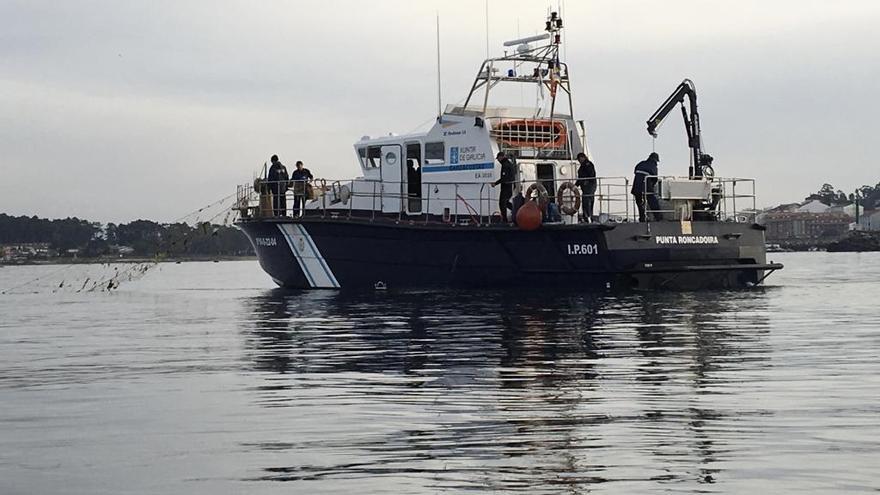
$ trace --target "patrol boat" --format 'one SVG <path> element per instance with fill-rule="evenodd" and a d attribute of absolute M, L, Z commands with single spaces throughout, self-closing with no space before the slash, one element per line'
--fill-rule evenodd
<path fill-rule="evenodd" d="M 250 238 L 264 271 L 281 287 L 305 289 L 393 289 L 443 287 L 559 287 L 578 290 L 742 288 L 757 285 L 783 265 L 766 262 L 764 228 L 755 222 L 755 180 L 715 176 L 711 158 L 702 148 L 694 85 L 686 79 L 648 121 L 648 131 L 656 136 L 656 129 L 669 112 L 680 104 L 692 153 L 686 176 L 653 176 L 660 210 L 648 211 L 648 221 L 636 222 L 630 177 L 597 177 L 594 219 L 579 216 L 582 191 L 576 186 L 579 153 L 590 154 L 584 122 L 574 118 L 569 65 L 560 59 L 563 27 L 561 16 L 550 13 L 543 34 L 506 42 L 504 55 L 484 60 L 462 105 L 447 105 L 428 132 L 362 139 L 353 145 L 362 176 L 347 180 L 316 180 L 309 184 L 271 184 L 261 178 L 238 188 L 236 225 Z M 518 225 L 502 222 L 498 202 L 499 188 L 490 187 L 500 176 L 501 166 L 494 158 L 501 151 L 515 163 L 514 193 L 522 193 L 533 215 L 518 215 Z M 496 105 L 495 100 L 501 86 L 524 85 L 536 92 L 536 106 L 529 108 Z M 308 195 L 302 212 L 272 210 L 272 190 Z"/>

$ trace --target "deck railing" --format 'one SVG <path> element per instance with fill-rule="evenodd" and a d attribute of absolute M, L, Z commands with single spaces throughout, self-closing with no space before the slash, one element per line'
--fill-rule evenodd
<path fill-rule="evenodd" d="M 498 188 L 492 188 L 490 182 L 421 182 L 421 194 L 404 192 L 407 182 L 391 182 L 365 179 L 341 180 L 318 179 L 308 182 L 288 181 L 275 183 L 266 181 L 238 186 L 236 208 L 242 219 L 301 216 L 336 218 L 395 218 L 399 221 L 487 225 L 501 223 L 498 201 Z M 565 208 L 571 213 L 576 203 L 574 196 L 580 194 L 580 200 L 593 199 L 593 221 L 606 222 L 638 221 L 636 199 L 631 193 L 632 181 L 627 177 L 596 177 L 596 191 L 585 195 L 582 190 L 569 188 L 577 181 L 571 179 L 541 180 L 533 182 L 514 183 L 514 197 L 519 193 L 526 194 L 533 183 L 540 183 L 546 193 L 533 191 L 526 200 L 539 198 L 555 203 L 563 216 Z M 714 178 L 711 182 L 712 198 L 717 197 L 717 205 L 708 213 L 714 221 L 755 222 L 755 180 L 742 178 Z M 646 203 L 647 221 L 678 221 L 675 209 L 650 209 Z M 282 193 L 285 200 L 275 205 L 275 193 Z M 682 179 L 674 176 L 656 176 L 657 180 Z M 574 216 L 583 218 L 581 204 Z M 646 196 L 659 194 L 650 190 Z"/>
<path fill-rule="evenodd" d="M 745 223 L 755 223 L 758 212 L 756 206 L 756 180 L 749 178 L 728 178 L 716 177 L 711 179 L 710 186 L 710 202 L 716 205 L 706 211 L 710 213 L 714 220 Z M 643 176 L 645 195 L 645 209 L 647 220 L 680 220 L 674 216 L 678 213 L 675 209 L 650 209 L 648 199 L 651 195 L 659 197 L 659 189 L 649 190 L 647 183 L 655 179 L 659 182 L 666 180 L 685 181 L 687 177 L 657 175 L 659 176 Z"/>

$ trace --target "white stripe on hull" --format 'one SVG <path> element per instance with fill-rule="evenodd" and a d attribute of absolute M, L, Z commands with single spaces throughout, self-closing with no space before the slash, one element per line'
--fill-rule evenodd
<path fill-rule="evenodd" d="M 287 241 L 293 254 L 311 287 L 316 288 L 339 288 L 340 285 L 332 271 L 304 226 L 297 224 L 279 224 L 279 228 Z"/>

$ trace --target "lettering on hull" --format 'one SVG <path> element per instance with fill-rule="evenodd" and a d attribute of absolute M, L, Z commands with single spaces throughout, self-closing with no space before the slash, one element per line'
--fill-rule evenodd
<path fill-rule="evenodd" d="M 719 242 L 717 236 L 682 235 L 676 236 L 655 236 L 655 244 L 666 245 L 705 245 L 718 244 Z"/>
<path fill-rule="evenodd" d="M 567 253 L 570 255 L 594 255 L 598 254 L 599 250 L 598 244 L 567 244 Z"/>
<path fill-rule="evenodd" d="M 258 246 L 277 246 L 277 239 L 274 237 L 255 237 L 255 244 Z"/>

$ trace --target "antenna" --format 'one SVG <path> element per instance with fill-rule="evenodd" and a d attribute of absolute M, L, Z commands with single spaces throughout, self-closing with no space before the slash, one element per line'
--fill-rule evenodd
<path fill-rule="evenodd" d="M 540 41 L 551 38 L 549 33 L 542 33 L 542 34 L 521 38 L 515 40 L 505 41 L 502 45 L 506 47 L 519 45 L 537 41 Z"/>
<path fill-rule="evenodd" d="M 567 18 L 565 15 L 565 0 L 561 0 L 561 3 L 559 7 L 559 14 L 561 18 Z M 566 42 L 563 46 L 563 58 L 566 63 L 568 61 L 567 54 L 567 49 L 568 43 Z"/>
<path fill-rule="evenodd" d="M 519 85 L 520 91 L 520 105 L 521 107 L 525 106 L 524 101 L 524 89 L 523 85 Z M 520 30 L 520 20 L 521 19 L 517 18 L 517 37 L 519 38 L 521 37 Z M 506 55 L 506 50 L 505 52 L 505 57 Z"/>
<path fill-rule="evenodd" d="M 485 0 L 485 6 L 486 36 L 486 56 L 487 60 L 490 56 L 489 37 L 489 0 Z"/>
<path fill-rule="evenodd" d="M 438 119 L 442 116 L 442 104 L 441 87 L 440 44 L 440 32 L 439 11 L 437 11 L 436 16 L 436 28 L 437 50 L 437 77 Z"/>

